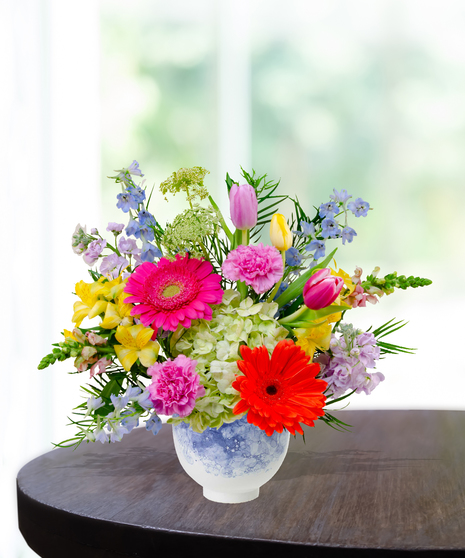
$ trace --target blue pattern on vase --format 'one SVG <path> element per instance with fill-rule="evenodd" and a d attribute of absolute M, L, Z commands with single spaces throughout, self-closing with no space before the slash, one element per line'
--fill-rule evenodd
<path fill-rule="evenodd" d="M 208 428 L 202 433 L 194 432 L 187 423 L 181 423 L 174 426 L 174 433 L 188 463 L 192 465 L 196 461 L 200 461 L 207 473 L 228 478 L 257 473 L 263 473 L 271 469 L 272 464 L 286 452 L 289 433 L 285 430 L 281 433 L 274 432 L 271 437 L 254 425 L 248 423 L 246 417 L 228 424 L 223 424 L 219 429 L 213 428 Z"/>

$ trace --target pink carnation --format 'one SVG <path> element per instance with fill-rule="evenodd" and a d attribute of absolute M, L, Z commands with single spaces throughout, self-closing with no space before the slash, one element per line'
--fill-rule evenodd
<path fill-rule="evenodd" d="M 278 250 L 273 246 L 264 246 L 262 242 L 256 246 L 247 246 L 241 245 L 236 249 L 230 252 L 222 267 L 225 278 L 235 281 L 242 281 L 253 288 L 256 293 L 263 293 L 267 291 L 275 285 L 283 275 L 283 264 L 282 257 Z"/>
<path fill-rule="evenodd" d="M 156 363 L 148 368 L 147 373 L 152 376 L 152 382 L 148 388 L 154 409 L 158 414 L 171 415 L 177 414 L 179 417 L 183 418 L 189 415 L 195 407 L 196 398 L 206 395 L 204 386 L 200 385 L 200 377 L 195 369 L 197 362 L 181 354 L 173 360 L 168 360 L 162 363 Z"/>

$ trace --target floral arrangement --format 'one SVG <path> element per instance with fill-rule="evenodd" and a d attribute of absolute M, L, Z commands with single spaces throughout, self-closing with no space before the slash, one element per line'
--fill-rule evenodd
<path fill-rule="evenodd" d="M 184 193 L 190 206 L 164 228 L 149 209 L 150 199 L 137 162 L 111 176 L 121 187 L 116 206 L 129 217 L 127 224 L 109 222 L 105 239 L 95 227 L 89 230 L 78 224 L 72 236 L 72 249 L 90 268 L 90 282 L 80 281 L 75 286 L 76 299 L 71 327 L 38 366 L 42 369 L 58 360 L 74 359 L 75 372 L 90 374 L 84 387 L 85 400 L 73 410 L 76 435 L 58 446 L 77 446 L 83 441 L 117 442 L 144 419 L 146 429 L 157 435 L 162 425 L 160 415 L 169 417 L 169 422 L 187 422 L 196 433 L 244 417 L 269 435 L 286 430 L 303 435 L 302 424 L 312 426 L 319 419 L 336 428 L 348 426 L 328 412 L 328 406 L 357 393 L 370 394 L 385 377 L 375 369 L 380 358 L 387 353 L 409 352 L 413 350 L 384 341 L 384 337 L 402 327 L 405 322 L 392 320 L 371 331 L 362 331 L 344 320 L 348 311 L 374 303 L 397 290 L 428 285 L 430 280 L 392 273 L 379 278 L 379 267 L 364 279 L 358 266 L 352 276 L 333 265 L 336 249 L 326 254 L 328 242 L 352 243 L 357 234 L 347 221 L 367 216 L 372 207 L 360 197 L 353 200 L 346 190 L 336 191 L 309 216 L 294 197 L 277 194 L 278 183 L 244 171 L 240 183 L 226 175 L 232 229 L 203 184 L 208 171 L 200 167 L 179 169 L 159 186 L 163 195 Z M 290 220 L 275 210 L 286 200 L 294 205 Z M 260 242 L 260 232 L 268 225 L 271 245 Z"/>

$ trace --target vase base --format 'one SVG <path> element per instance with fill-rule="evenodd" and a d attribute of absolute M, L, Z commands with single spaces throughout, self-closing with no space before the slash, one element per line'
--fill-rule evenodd
<path fill-rule="evenodd" d="M 259 495 L 259 488 L 254 489 L 249 491 L 241 492 L 219 492 L 203 488 L 203 494 L 205 498 L 215 502 L 224 503 L 241 503 L 250 501 L 257 498 Z"/>

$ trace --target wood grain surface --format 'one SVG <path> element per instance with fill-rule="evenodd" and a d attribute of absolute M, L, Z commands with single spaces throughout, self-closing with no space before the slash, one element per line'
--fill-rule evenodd
<path fill-rule="evenodd" d="M 20 528 L 27 542 L 40 556 L 54 558 L 131 556 L 135 557 L 174 556 L 186 551 L 186 558 L 201 556 L 211 558 L 247 557 L 400 556 L 421 557 L 465 555 L 465 413 L 453 411 L 343 411 L 337 416 L 354 426 L 350 433 L 336 432 L 322 423 L 306 431 L 306 442 L 292 438 L 288 455 L 276 476 L 261 489 L 259 498 L 251 502 L 231 505 L 214 503 L 203 498 L 201 488 L 184 473 L 175 455 L 170 426 L 166 424 L 156 437 L 141 428 L 135 430 L 120 443 L 103 445 L 98 443 L 82 445 L 76 450 L 58 449 L 39 457 L 22 468 L 18 476 L 18 504 Z"/>

